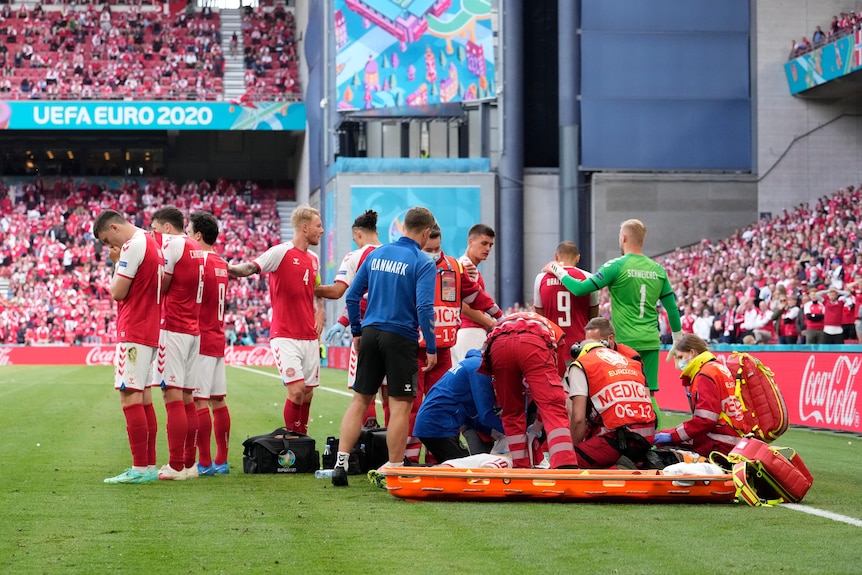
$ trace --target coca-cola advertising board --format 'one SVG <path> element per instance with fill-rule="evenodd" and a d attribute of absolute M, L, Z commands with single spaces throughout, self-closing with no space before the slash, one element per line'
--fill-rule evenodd
<path fill-rule="evenodd" d="M 775 379 L 783 393 L 792 424 L 861 433 L 860 412 L 862 405 L 858 400 L 857 381 L 862 370 L 862 355 L 851 352 L 758 351 L 755 356 L 775 372 Z M 111 346 L 38 346 L 16 347 L 0 346 L 0 366 L 11 365 L 112 365 L 115 347 Z M 661 409 L 685 412 L 690 412 L 686 395 L 679 379 L 679 372 L 673 362 L 660 361 L 660 390 L 657 397 Z M 227 365 L 258 366 L 274 366 L 275 362 L 268 346 L 233 346 L 226 348 L 225 357 Z M 328 363 L 330 367 L 346 368 L 349 348 L 329 348 Z M 720 359 L 727 354 L 717 353 Z"/>
<path fill-rule="evenodd" d="M 774 372 L 776 381 L 785 399 L 791 424 L 861 433 L 860 412 L 862 405 L 858 400 L 858 391 L 856 387 L 862 368 L 862 355 L 851 352 L 841 352 L 757 351 L 754 355 Z M 660 390 L 656 396 L 661 409 L 690 413 L 687 396 L 679 378 L 680 372 L 672 362 L 664 362 L 663 351 L 659 374 Z M 721 360 L 728 354 L 717 352 L 716 356 Z"/>

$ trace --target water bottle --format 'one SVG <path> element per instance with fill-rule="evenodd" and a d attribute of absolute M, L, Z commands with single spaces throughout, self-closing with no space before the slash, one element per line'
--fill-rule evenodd
<path fill-rule="evenodd" d="M 321 470 L 316 470 L 314 474 L 315 478 L 320 479 L 327 479 L 332 477 L 334 469 L 319 469 Z"/>

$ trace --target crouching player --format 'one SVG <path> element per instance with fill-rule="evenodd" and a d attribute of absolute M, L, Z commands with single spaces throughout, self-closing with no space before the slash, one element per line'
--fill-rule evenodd
<path fill-rule="evenodd" d="M 490 377 L 477 372 L 481 362 L 481 352 L 477 350 L 468 350 L 466 359 L 450 369 L 431 389 L 425 398 L 417 415 L 414 429 L 414 433 L 438 462 L 465 457 L 472 454 L 462 443 L 459 436 L 464 425 L 487 434 L 503 436 L 503 422 L 495 411 L 495 397 Z"/>

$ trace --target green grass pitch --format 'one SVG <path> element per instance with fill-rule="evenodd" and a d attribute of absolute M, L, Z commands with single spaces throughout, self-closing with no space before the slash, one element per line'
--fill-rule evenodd
<path fill-rule="evenodd" d="M 753 508 L 740 504 L 462 503 L 404 502 L 368 484 L 362 476 L 350 477 L 350 488 L 338 489 L 312 476 L 247 476 L 242 473 L 241 443 L 247 436 L 265 433 L 282 424 L 284 390 L 272 368 L 228 368 L 229 402 L 232 418 L 230 476 L 142 485 L 106 485 L 101 481 L 131 465 L 125 428 L 110 367 L 0 367 L 0 574 L 57 573 L 298 573 L 418 574 L 557 573 L 685 574 L 862 573 L 862 527 L 781 507 Z M 793 429 L 777 442 L 797 449 L 816 478 L 803 505 L 862 521 L 862 440 L 858 436 Z M 344 372 L 322 370 L 321 388 L 315 393 L 310 430 L 321 449 L 327 435 L 336 435 L 347 401 Z M 160 465 L 167 460 L 163 402 L 155 398 L 160 427 L 158 447 Z M 680 421 L 679 416 L 665 416 L 665 425 Z"/>

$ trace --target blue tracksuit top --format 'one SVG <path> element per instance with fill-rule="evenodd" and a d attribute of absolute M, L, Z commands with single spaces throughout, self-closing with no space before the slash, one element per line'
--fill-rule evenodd
<path fill-rule="evenodd" d="M 393 332 L 408 338 L 418 341 L 418 329 L 421 328 L 426 342 L 427 353 L 436 353 L 436 342 L 434 322 L 434 309 L 436 278 L 436 265 L 419 248 L 419 243 L 404 236 L 395 242 L 378 247 L 369 254 L 359 269 L 346 295 L 347 310 L 353 336 L 361 335 L 362 328 L 371 326 L 381 330 Z M 360 324 L 360 301 L 367 289 L 368 295 L 367 310 Z"/>
<path fill-rule="evenodd" d="M 461 427 L 466 424 L 482 432 L 489 433 L 491 428 L 503 433 L 502 421 L 495 411 L 495 396 L 490 377 L 476 372 L 483 360 L 480 350 L 469 350 L 465 359 L 448 371 L 430 390 L 423 401 L 416 418 L 413 436 L 424 438 L 441 438 L 459 435 Z"/>

